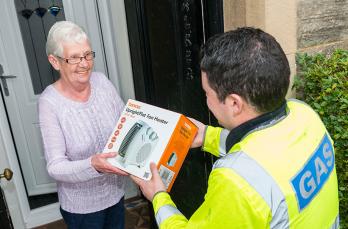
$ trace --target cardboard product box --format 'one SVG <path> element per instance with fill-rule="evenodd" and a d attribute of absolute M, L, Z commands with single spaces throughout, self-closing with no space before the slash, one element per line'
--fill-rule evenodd
<path fill-rule="evenodd" d="M 181 114 L 137 101 L 129 99 L 105 147 L 103 152 L 119 152 L 115 158 L 108 158 L 108 162 L 117 167 L 129 173 L 146 180 L 151 179 L 150 162 L 156 162 L 161 177 L 169 192 L 177 176 L 191 144 L 198 130 L 196 126 L 187 118 Z"/>

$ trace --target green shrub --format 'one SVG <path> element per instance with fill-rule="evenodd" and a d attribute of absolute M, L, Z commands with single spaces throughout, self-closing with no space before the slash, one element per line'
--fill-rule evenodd
<path fill-rule="evenodd" d="M 298 54 L 297 57 L 298 74 L 295 78 L 294 86 L 297 92 L 297 97 L 312 106 L 318 112 L 326 126 L 335 144 L 336 165 L 339 187 L 340 209 L 340 228 L 348 228 L 348 50 L 336 50 L 330 55 L 326 56 L 322 54 L 311 55 L 305 54 Z"/>

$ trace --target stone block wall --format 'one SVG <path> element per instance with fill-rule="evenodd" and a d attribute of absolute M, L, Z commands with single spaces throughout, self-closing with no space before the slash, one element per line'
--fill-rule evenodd
<path fill-rule="evenodd" d="M 312 53 L 321 52 L 328 53 L 337 48 L 348 49 L 348 0 L 298 0 L 297 5 L 297 41 L 298 51 Z"/>
<path fill-rule="evenodd" d="M 273 35 L 279 42 L 287 55 L 291 69 L 291 85 L 293 81 L 293 77 L 296 73 L 296 68 L 295 57 L 296 53 L 306 52 L 310 54 L 321 52 L 326 53 L 330 53 L 336 48 L 348 49 L 348 0 L 290 0 L 286 1 L 272 0 L 224 0 L 224 26 L 225 30 L 233 29 L 242 26 L 249 26 L 258 27 Z M 295 95 L 294 91 L 289 90 L 288 96 L 291 97 Z"/>

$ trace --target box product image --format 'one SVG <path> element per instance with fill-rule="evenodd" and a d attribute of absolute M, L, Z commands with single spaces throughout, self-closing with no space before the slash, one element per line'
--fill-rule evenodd
<path fill-rule="evenodd" d="M 191 144 L 197 132 L 197 128 L 188 118 L 181 114 L 138 101 L 129 99 L 105 147 L 103 152 L 116 152 L 119 154 L 114 158 L 108 158 L 108 162 L 117 167 L 129 173 L 146 180 L 151 179 L 151 174 L 149 166 L 150 162 L 156 162 L 161 177 L 169 192 L 177 176 Z"/>
<path fill-rule="evenodd" d="M 120 163 L 123 163 L 123 166 L 126 167 L 129 165 L 134 165 L 140 168 L 144 167 L 145 163 L 151 154 L 157 143 L 159 139 L 157 133 L 146 123 L 140 120 L 138 120 L 129 130 L 123 140 L 118 151 L 120 157 L 118 158 Z"/>

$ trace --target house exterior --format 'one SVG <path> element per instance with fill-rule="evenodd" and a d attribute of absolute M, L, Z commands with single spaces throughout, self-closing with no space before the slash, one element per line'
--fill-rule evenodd
<path fill-rule="evenodd" d="M 39 58 L 34 43 L 44 44 L 44 35 L 40 37 L 37 31 L 25 30 L 25 25 L 35 17 L 47 17 L 48 25 L 42 24 L 44 32 L 52 21 L 65 19 L 73 21 L 85 28 L 90 37 L 93 49 L 97 52 L 94 70 L 104 72 L 113 83 L 125 101 L 129 98 L 138 99 L 181 112 L 188 110 L 190 116 L 213 123 L 204 102 L 204 95 L 201 90 L 197 54 L 199 45 L 212 34 L 243 26 L 258 27 L 274 35 L 285 51 L 290 63 L 292 76 L 296 73 L 295 56 L 297 52 L 328 52 L 337 47 L 348 49 L 348 16 L 343 12 L 348 12 L 348 0 L 300 0 L 294 1 L 260 0 L 218 0 L 214 1 L 178 0 L 169 1 L 113 0 L 70 0 L 42 1 L 16 0 L 0 2 L 0 61 L 3 71 L 2 76 L 15 76 L 0 80 L 1 88 L 0 113 L 0 174 L 6 168 L 10 168 L 14 174 L 11 180 L 0 179 L 5 202 L 0 202 L 0 216 L 10 216 L 14 228 L 31 228 L 61 219 L 59 205 L 53 201 L 34 208 L 30 200 L 37 196 L 55 192 L 55 183 L 46 175 L 37 118 L 37 99 L 43 87 L 51 82 L 41 78 L 35 78 L 43 72 L 50 72 L 50 69 L 41 69 L 45 60 Z M 192 207 L 179 202 L 189 215 L 198 204 L 205 191 L 204 180 L 209 175 L 209 171 L 204 173 L 200 182 L 191 185 L 197 187 L 195 195 L 186 194 L 186 198 L 192 201 Z M 204 159 L 193 156 L 187 159 L 195 170 L 204 171 L 211 166 L 211 158 L 204 156 Z M 185 169 L 184 174 L 179 180 L 173 190 L 173 195 L 180 199 L 179 190 L 184 190 L 193 170 Z M 127 198 L 138 195 L 137 189 L 130 181 L 127 186 Z M 57 76 L 53 71 L 51 80 L 55 80 Z M 288 97 L 294 96 L 293 92 L 289 90 Z M 177 50 L 170 50 L 174 44 Z M 159 29 L 162 34 L 156 34 Z M 27 47 L 33 47 L 32 51 Z"/>

